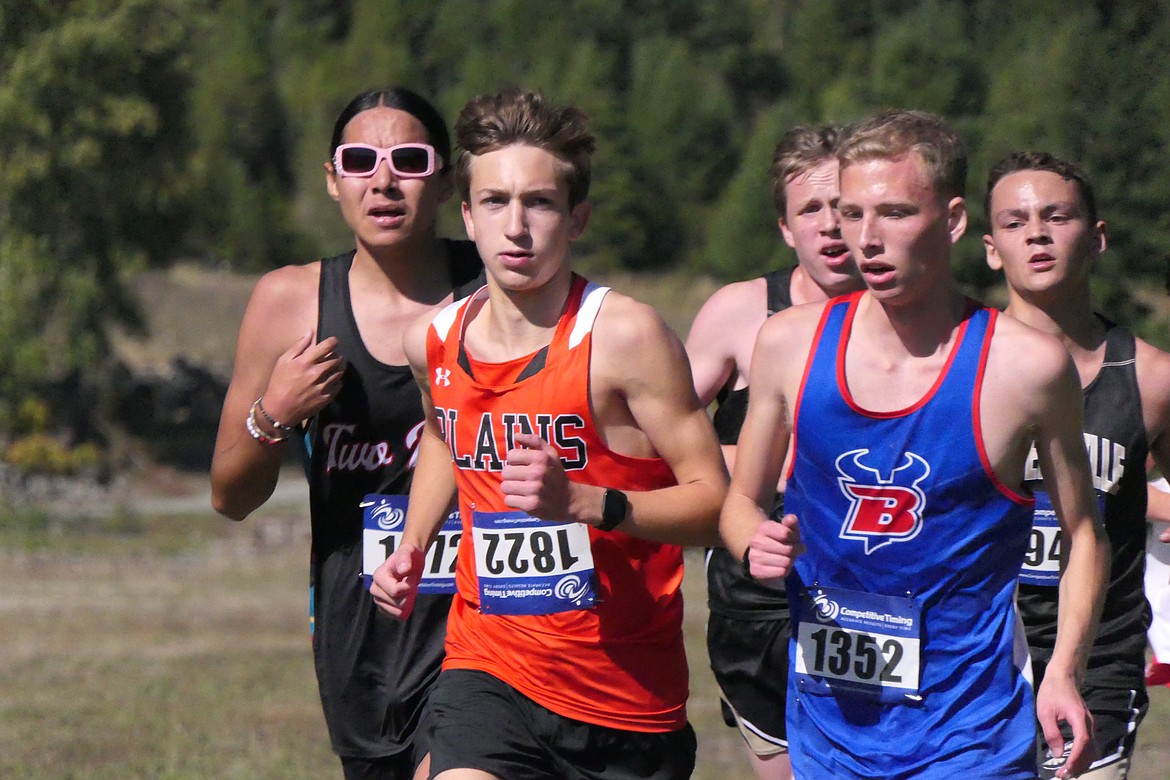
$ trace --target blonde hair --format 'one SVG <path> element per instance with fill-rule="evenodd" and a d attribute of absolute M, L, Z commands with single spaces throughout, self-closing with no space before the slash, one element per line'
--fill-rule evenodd
<path fill-rule="evenodd" d="M 923 161 L 937 193 L 945 198 L 964 197 L 967 173 L 967 152 L 960 138 L 940 117 L 927 112 L 899 109 L 891 109 L 864 120 L 851 128 L 838 151 L 838 156 L 842 169 L 859 162 L 875 159 L 900 159 L 915 152 Z"/>

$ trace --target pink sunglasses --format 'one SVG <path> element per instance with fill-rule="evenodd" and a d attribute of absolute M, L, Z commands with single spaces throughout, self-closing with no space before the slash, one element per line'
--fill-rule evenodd
<path fill-rule="evenodd" d="M 376 171 L 382 160 L 386 160 L 392 173 L 401 178 L 421 178 L 431 175 L 435 170 L 437 156 L 434 147 L 427 144 L 415 143 L 401 144 L 386 148 L 382 148 L 360 143 L 351 143 L 338 146 L 334 154 L 334 169 L 340 176 L 369 177 Z"/>

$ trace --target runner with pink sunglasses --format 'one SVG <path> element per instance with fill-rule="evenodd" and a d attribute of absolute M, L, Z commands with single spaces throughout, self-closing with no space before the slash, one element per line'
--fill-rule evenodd
<path fill-rule="evenodd" d="M 306 447 L 312 530 L 310 583 L 312 640 L 320 693 L 331 741 L 347 779 L 401 780 L 426 774 L 426 748 L 418 739 L 423 707 L 442 660 L 446 617 L 455 584 L 446 557 L 436 562 L 410 624 L 399 623 L 377 611 L 368 589 L 369 577 L 398 540 L 424 412 L 401 344 L 405 324 L 451 301 L 453 288 L 474 278 L 482 268 L 473 243 L 436 237 L 435 214 L 453 192 L 448 131 L 429 102 L 407 89 L 364 92 L 349 103 L 337 119 L 324 172 L 326 187 L 353 233 L 354 248 L 337 256 L 302 265 L 289 265 L 266 274 L 257 283 L 241 324 L 233 375 L 223 409 L 211 472 L 214 509 L 232 519 L 241 520 L 272 496 L 290 439 L 302 439 Z M 434 548 L 441 557 L 454 544 Z"/>

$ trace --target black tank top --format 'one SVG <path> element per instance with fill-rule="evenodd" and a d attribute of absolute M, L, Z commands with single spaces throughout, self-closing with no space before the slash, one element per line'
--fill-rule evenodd
<path fill-rule="evenodd" d="M 320 279 L 318 341 L 335 335 L 346 364 L 340 393 L 312 420 L 306 437 L 312 530 L 311 595 L 314 657 L 321 699 L 334 751 L 345 757 L 372 758 L 394 755 L 412 743 L 428 688 L 437 676 L 443 655 L 444 631 L 451 596 L 419 596 L 411 618 L 404 623 L 383 614 L 361 581 L 363 528 L 361 502 L 368 493 L 407 495 L 410 486 L 413 446 L 423 417 L 420 396 L 409 367 L 382 364 L 369 353 L 360 336 L 350 303 L 349 274 L 354 252 L 322 260 Z M 478 275 L 482 268 L 473 243 L 446 241 L 454 283 L 461 286 Z M 381 443 L 390 457 L 378 456 Z"/>
<path fill-rule="evenodd" d="M 1091 650 L 1084 684 L 1138 690 L 1144 683 L 1146 633 L 1150 620 L 1150 609 L 1143 591 L 1147 496 L 1145 463 L 1149 451 L 1135 370 L 1135 337 L 1127 329 L 1107 322 L 1105 358 L 1099 374 L 1084 391 L 1084 429 L 1094 483 L 1103 502 L 1103 517 L 1112 549 L 1111 571 L 1098 634 Z M 1019 606 L 1026 628 L 1031 652 L 1039 674 L 1050 660 L 1056 636 L 1058 587 L 1020 584 Z"/>
<path fill-rule="evenodd" d="M 708 599 L 710 611 L 721 616 L 744 620 L 762 620 L 788 618 L 788 602 L 784 590 L 767 587 L 743 577 L 742 562 L 733 557 L 725 548 L 709 548 L 707 560 Z M 749 391 L 748 387 L 733 390 L 737 377 L 734 372 L 717 396 L 718 405 L 713 417 L 713 423 L 721 444 L 736 445 L 746 414 Z M 792 269 L 771 271 L 762 277 L 766 280 L 768 316 L 791 306 L 790 285 Z M 778 496 L 773 515 L 782 508 L 782 497 Z"/>

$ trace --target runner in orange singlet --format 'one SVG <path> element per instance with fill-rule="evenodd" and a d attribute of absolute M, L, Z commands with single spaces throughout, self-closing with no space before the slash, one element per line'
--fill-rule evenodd
<path fill-rule="evenodd" d="M 581 111 L 553 106 L 539 95 L 513 90 L 469 102 L 455 126 L 461 152 L 456 170 L 466 228 L 486 263 L 487 286 L 408 330 L 405 347 L 427 405 L 434 407 L 423 434 L 402 544 L 375 574 L 372 594 L 391 615 L 409 615 L 424 560 L 457 489 L 463 526 L 444 667 L 428 705 L 433 771 L 438 778 L 686 778 L 694 767 L 695 737 L 686 720 L 687 668 L 682 639 L 682 548 L 717 543 L 716 521 L 727 478 L 711 423 L 695 394 L 683 346 L 653 309 L 573 274 L 568 249 L 588 222 L 589 163 L 594 143 Z"/>

